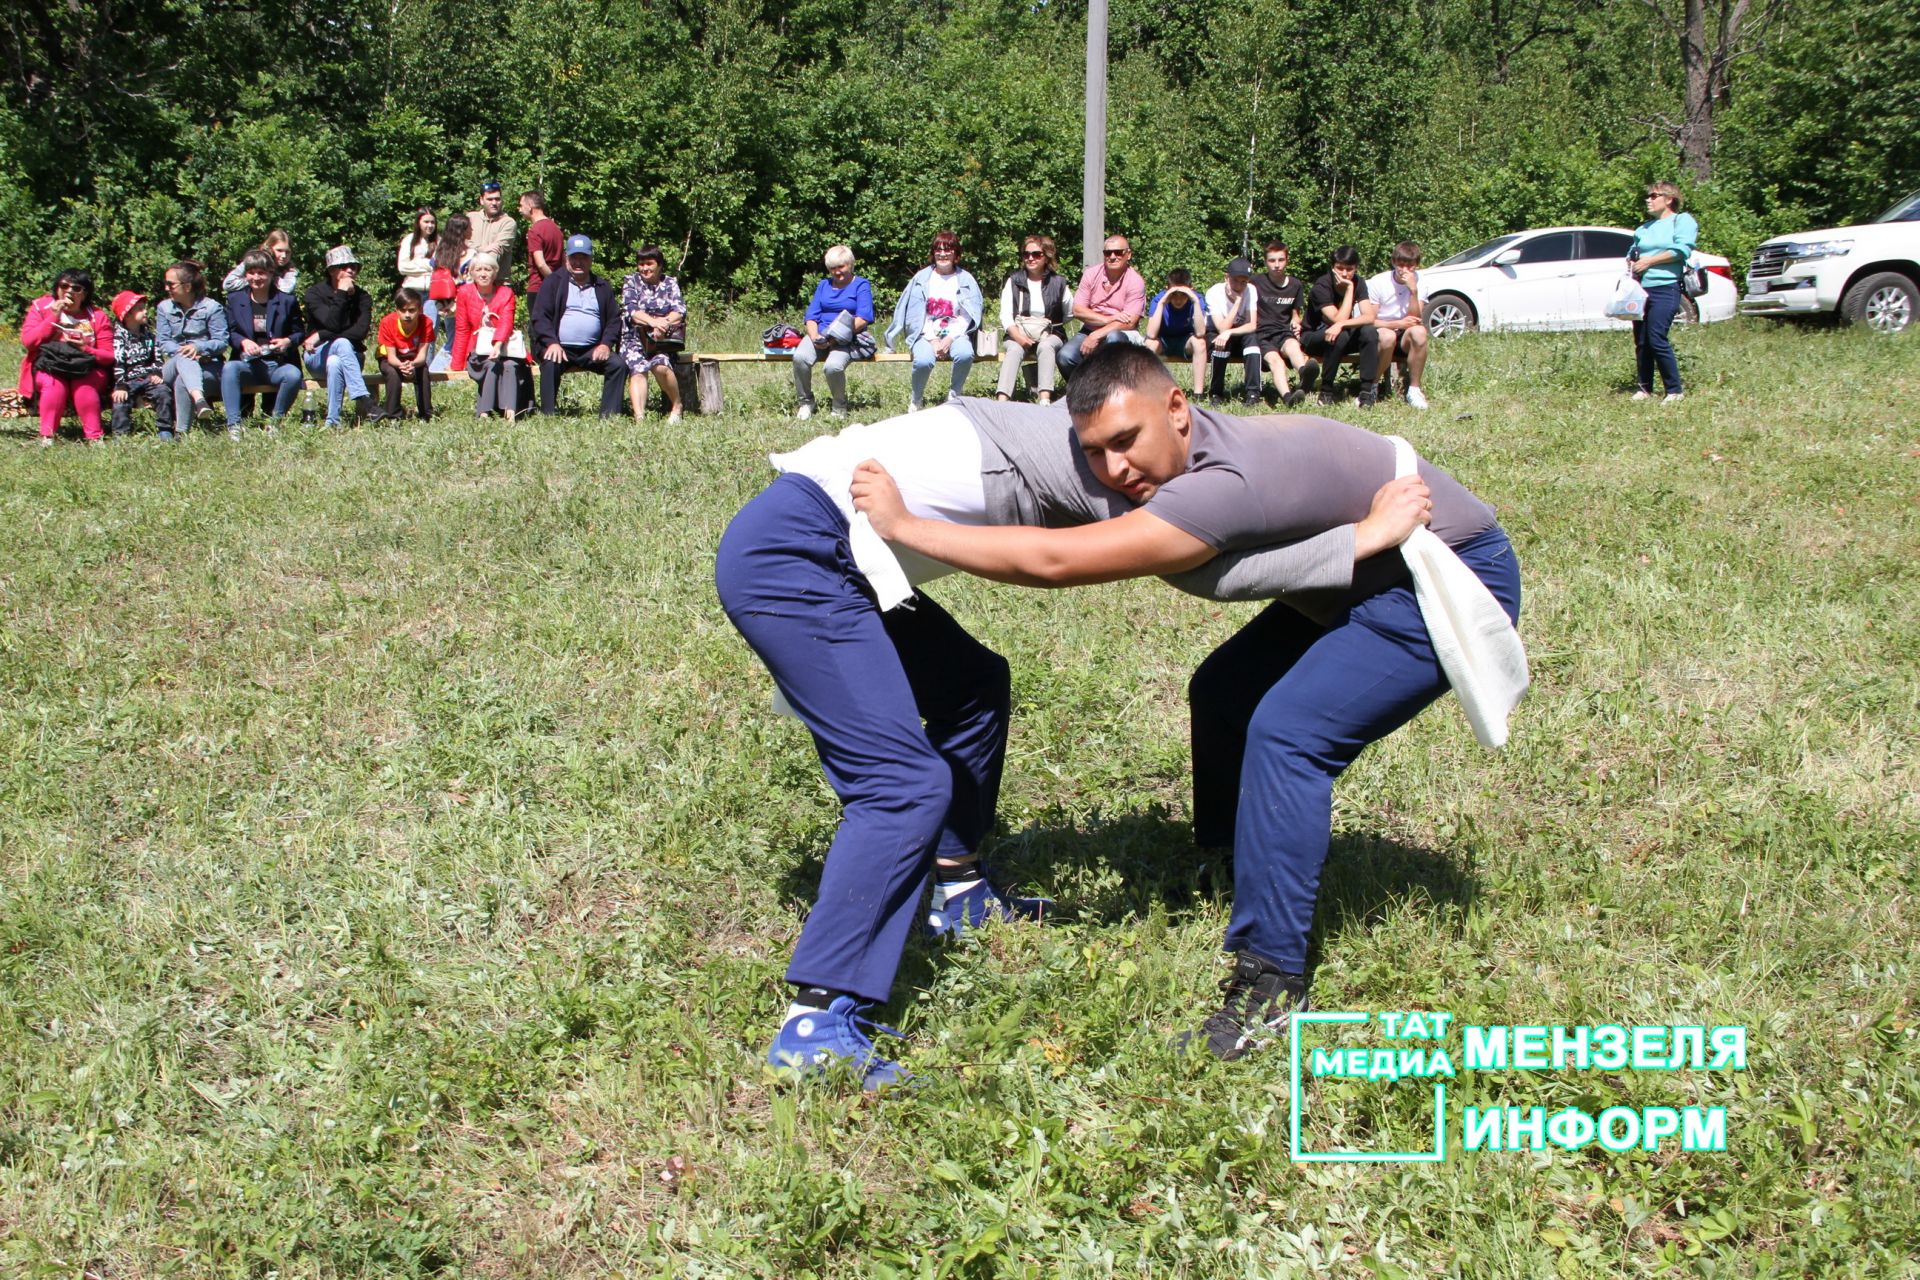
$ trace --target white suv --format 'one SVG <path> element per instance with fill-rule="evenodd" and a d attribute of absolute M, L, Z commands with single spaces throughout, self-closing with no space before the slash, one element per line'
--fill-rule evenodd
<path fill-rule="evenodd" d="M 1920 317 L 1920 191 L 1895 204 L 1872 223 L 1803 233 L 1769 240 L 1757 248 L 1749 267 L 1747 295 L 1738 303 L 1741 314 L 1782 316 L 1837 313 L 1849 323 L 1863 324 L 1881 333 L 1900 333 Z"/>

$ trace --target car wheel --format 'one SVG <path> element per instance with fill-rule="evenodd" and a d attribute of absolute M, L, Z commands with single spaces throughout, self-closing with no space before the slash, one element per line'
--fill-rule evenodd
<path fill-rule="evenodd" d="M 1892 334 L 1901 332 L 1911 324 L 1920 310 L 1920 288 L 1908 277 L 1895 272 L 1882 272 L 1865 277 L 1854 283 L 1841 298 L 1840 314 L 1849 324 L 1863 324 L 1877 332 Z"/>
<path fill-rule="evenodd" d="M 1460 295 L 1443 292 L 1430 300 L 1425 310 L 1425 324 L 1433 338 L 1452 338 L 1477 329 L 1477 317 L 1470 303 Z"/>

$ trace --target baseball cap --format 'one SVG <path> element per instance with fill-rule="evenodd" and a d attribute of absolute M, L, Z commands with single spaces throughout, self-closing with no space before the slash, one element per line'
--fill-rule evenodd
<path fill-rule="evenodd" d="M 489 179 L 482 182 L 480 186 L 480 192 L 485 193 L 498 192 L 502 190 L 502 184 L 497 180 Z"/>
<path fill-rule="evenodd" d="M 1226 264 L 1225 273 L 1232 276 L 1250 276 L 1253 272 L 1253 267 L 1246 257 L 1236 257 Z"/>
<path fill-rule="evenodd" d="M 565 255 L 584 254 L 591 258 L 594 252 L 592 240 L 585 234 L 575 234 L 567 239 L 564 249 Z"/>

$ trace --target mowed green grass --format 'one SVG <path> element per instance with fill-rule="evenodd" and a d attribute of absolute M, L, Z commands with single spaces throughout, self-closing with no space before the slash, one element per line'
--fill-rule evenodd
<path fill-rule="evenodd" d="M 0 436 L 0 1274 L 27 1276 L 1321 1276 L 1912 1275 L 1920 1243 L 1916 708 L 1920 705 L 1920 344 L 1853 332 L 1730 324 L 1682 334 L 1686 403 L 1631 405 L 1625 335 L 1474 337 L 1443 349 L 1428 382 L 1435 408 L 1373 413 L 1498 505 L 1521 555 L 1534 682 L 1505 753 L 1482 753 L 1450 701 L 1366 753 L 1341 784 L 1318 929 L 1320 1008 L 1449 1010 L 1460 1024 L 1743 1024 L 1748 1070 L 1461 1072 L 1448 1101 L 1459 1106 L 1725 1106 L 1727 1151 L 1456 1153 L 1442 1166 L 1292 1164 L 1286 1053 L 1195 1065 L 1166 1046 L 1214 1005 L 1231 876 L 1189 839 L 1185 677 L 1252 609 L 1191 600 L 1153 581 L 1050 594 L 951 578 L 930 591 L 1014 666 L 1016 717 L 992 858 L 1006 880 L 1061 900 L 1067 920 L 909 952 L 888 1020 L 928 1088 L 888 1099 L 769 1080 L 759 1062 L 788 995 L 780 979 L 838 814 L 801 727 L 770 713 L 770 682 L 714 601 L 712 551 L 731 513 L 767 480 L 766 451 L 803 441 L 783 370 L 728 371 L 729 413 L 668 428 L 575 416 L 507 429 L 473 421 L 463 389 L 424 427 L 36 450 L 22 421 Z M 1431 1142 L 1426 1082 L 1312 1084 L 1313 1141 L 1382 1150 Z M 870 419 L 905 407 L 903 368 L 856 370 L 856 413 Z"/>

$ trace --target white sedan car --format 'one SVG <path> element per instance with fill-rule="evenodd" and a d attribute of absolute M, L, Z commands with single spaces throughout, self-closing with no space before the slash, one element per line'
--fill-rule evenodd
<path fill-rule="evenodd" d="M 1509 233 L 1419 271 L 1428 327 L 1435 337 L 1453 336 L 1474 329 L 1626 329 L 1628 322 L 1607 317 L 1604 311 L 1622 274 L 1633 237 L 1631 231 L 1604 227 L 1558 227 Z M 1709 289 L 1701 298 L 1682 298 L 1680 321 L 1715 322 L 1734 316 L 1739 292 L 1726 257 L 1696 252 L 1691 263 L 1707 268 Z"/>

